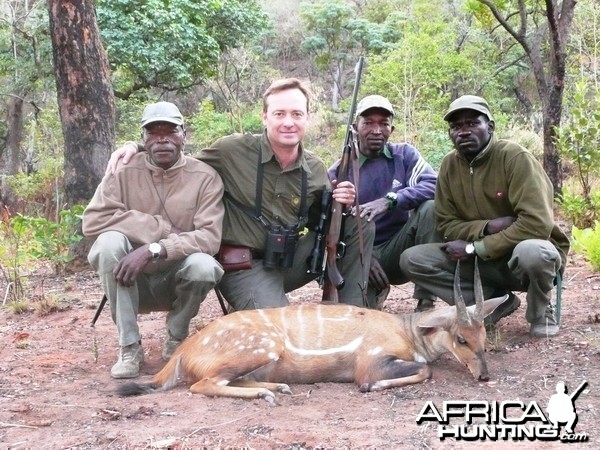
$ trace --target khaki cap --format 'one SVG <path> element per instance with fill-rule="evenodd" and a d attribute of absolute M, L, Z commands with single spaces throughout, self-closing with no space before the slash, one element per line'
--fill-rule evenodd
<path fill-rule="evenodd" d="M 155 122 L 168 122 L 176 125 L 183 126 L 184 122 L 183 117 L 177 106 L 172 103 L 164 101 L 147 105 L 144 110 L 141 123 L 141 127 L 145 127 L 149 124 Z"/>
<path fill-rule="evenodd" d="M 370 95 L 363 98 L 358 104 L 356 112 L 356 116 L 362 116 L 364 112 L 370 109 L 374 108 L 378 108 L 383 109 L 387 111 L 394 117 L 394 111 L 392 105 L 388 99 L 380 95 Z"/>

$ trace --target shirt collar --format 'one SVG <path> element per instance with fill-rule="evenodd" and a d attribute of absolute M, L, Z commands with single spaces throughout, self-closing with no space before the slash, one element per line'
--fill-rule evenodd
<path fill-rule="evenodd" d="M 261 139 L 261 163 L 265 164 L 272 160 L 277 160 L 268 140 L 266 130 L 264 130 Z M 299 147 L 299 156 L 295 162 L 290 167 L 286 168 L 286 171 L 301 168 L 308 173 L 312 173 L 311 172 L 310 168 L 305 156 L 305 151 L 302 142 L 300 142 Z"/>
<path fill-rule="evenodd" d="M 392 155 L 387 144 L 388 143 L 386 143 L 383 150 L 377 157 L 378 158 L 382 157 L 382 156 L 387 158 L 388 159 L 393 159 Z M 359 163 L 359 167 L 363 167 L 361 166 L 369 159 L 361 153 L 359 151 L 359 160 L 358 158 Z M 370 158 L 371 159 L 377 159 L 375 158 Z"/>

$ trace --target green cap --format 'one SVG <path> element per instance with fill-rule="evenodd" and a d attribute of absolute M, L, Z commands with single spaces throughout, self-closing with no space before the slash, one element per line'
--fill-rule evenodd
<path fill-rule="evenodd" d="M 449 108 L 443 118 L 445 121 L 449 121 L 451 116 L 456 112 L 460 110 L 468 109 L 477 111 L 487 116 L 489 120 L 493 120 L 487 101 L 481 97 L 476 96 L 472 95 L 464 95 L 455 100 L 451 103 Z"/>

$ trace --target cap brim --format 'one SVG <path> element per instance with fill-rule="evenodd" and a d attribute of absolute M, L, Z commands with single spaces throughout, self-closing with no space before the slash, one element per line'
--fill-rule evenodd
<path fill-rule="evenodd" d="M 361 116 L 366 112 L 372 109 L 378 109 L 386 111 L 392 116 L 394 116 L 394 112 L 389 109 L 389 108 L 381 106 L 370 106 L 368 107 L 356 112 L 356 117 Z"/>
<path fill-rule="evenodd" d="M 141 123 L 141 127 L 145 127 L 147 125 L 151 123 L 158 122 L 166 122 L 181 126 L 183 125 L 183 121 L 182 120 L 170 117 L 154 117 L 147 119 Z"/>
<path fill-rule="evenodd" d="M 443 120 L 447 121 L 456 113 L 460 111 L 469 110 L 476 111 L 486 116 L 489 120 L 493 120 L 489 112 L 482 108 L 472 107 L 460 107 L 447 112 L 443 117 Z"/>

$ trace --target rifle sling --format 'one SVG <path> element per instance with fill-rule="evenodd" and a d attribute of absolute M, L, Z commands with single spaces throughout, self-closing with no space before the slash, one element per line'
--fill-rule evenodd
<path fill-rule="evenodd" d="M 359 251 L 360 263 L 364 270 L 365 263 L 364 260 L 365 249 L 364 242 L 364 233 L 361 219 L 360 218 L 360 212 L 359 208 L 360 202 L 358 193 L 359 181 L 359 161 L 358 163 L 359 144 L 356 139 L 356 135 L 353 134 L 354 144 L 352 147 L 351 161 L 352 165 L 352 169 L 355 186 L 357 192 L 355 198 L 354 205 L 356 213 L 356 223 L 359 245 Z M 366 286 L 361 286 L 361 290 L 363 298 L 364 304 L 367 305 L 367 291 Z"/>

